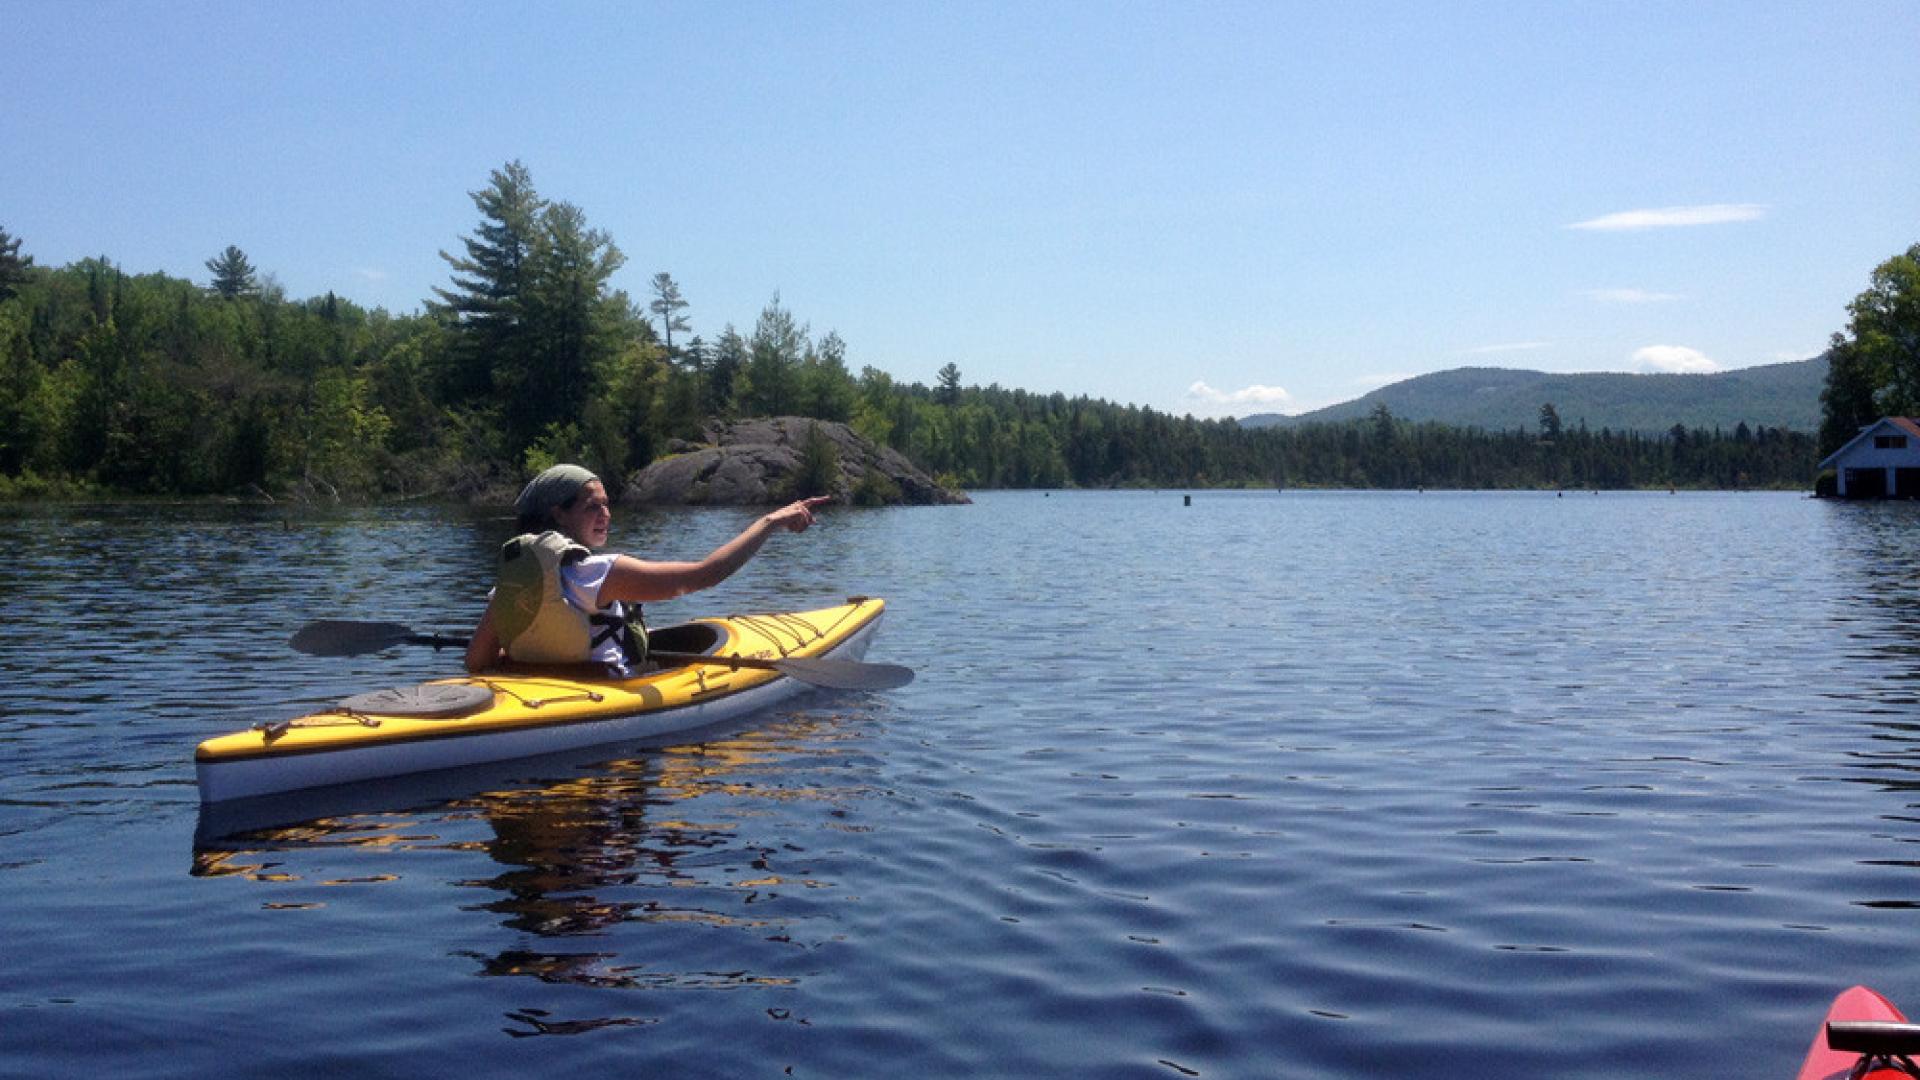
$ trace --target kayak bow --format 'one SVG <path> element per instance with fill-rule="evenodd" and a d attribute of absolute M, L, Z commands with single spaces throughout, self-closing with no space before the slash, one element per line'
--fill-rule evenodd
<path fill-rule="evenodd" d="M 1913 1080 L 1920 1075 L 1910 1056 L 1920 1052 L 1920 1025 L 1909 1024 L 1898 1008 L 1874 990 L 1857 985 L 1840 994 L 1829 1009 L 1825 1023 L 1818 1030 L 1797 1080 Z"/>

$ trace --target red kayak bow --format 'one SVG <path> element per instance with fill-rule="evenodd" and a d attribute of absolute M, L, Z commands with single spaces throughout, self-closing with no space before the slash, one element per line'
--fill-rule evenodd
<path fill-rule="evenodd" d="M 1864 986 L 1855 986 L 1837 996 L 1814 1040 L 1798 1076 L 1798 1080 L 1916 1080 L 1920 1074 L 1911 1057 L 1920 1053 L 1920 1025 L 1909 1024 L 1900 1010 L 1879 993 Z"/>

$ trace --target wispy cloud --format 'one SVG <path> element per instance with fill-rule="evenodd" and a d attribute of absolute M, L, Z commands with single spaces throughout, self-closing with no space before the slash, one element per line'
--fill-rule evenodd
<path fill-rule="evenodd" d="M 1529 341 L 1486 345 L 1462 350 L 1465 355 L 1488 355 L 1505 353 L 1535 351 L 1551 347 L 1551 343 L 1542 341 Z"/>
<path fill-rule="evenodd" d="M 389 276 L 388 272 L 380 269 L 367 267 L 359 267 L 354 270 L 355 274 L 365 280 L 376 283 L 385 281 Z"/>
<path fill-rule="evenodd" d="M 1670 302 L 1682 299 L 1681 293 L 1661 292 L 1629 287 L 1585 290 L 1583 294 L 1596 302 L 1618 304 L 1648 304 Z"/>
<path fill-rule="evenodd" d="M 1712 204 L 1628 210 L 1569 224 L 1567 228 L 1596 231 L 1628 231 L 1661 228 L 1723 224 L 1757 220 L 1765 215 L 1767 208 L 1763 204 L 1743 203 L 1739 204 Z"/>
<path fill-rule="evenodd" d="M 1698 350 L 1689 347 L 1670 345 L 1652 345 L 1636 350 L 1633 354 L 1633 360 L 1638 370 L 1645 372 L 1681 374 L 1704 374 L 1722 370 L 1720 365 Z"/>
<path fill-rule="evenodd" d="M 1256 384 L 1232 391 L 1217 390 L 1202 380 L 1191 383 L 1185 395 L 1188 399 L 1209 406 L 1258 406 L 1281 410 L 1294 403 L 1292 395 L 1282 387 Z"/>

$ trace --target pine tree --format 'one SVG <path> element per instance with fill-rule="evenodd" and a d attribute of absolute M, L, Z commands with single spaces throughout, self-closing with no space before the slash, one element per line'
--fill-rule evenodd
<path fill-rule="evenodd" d="M 516 160 L 493 172 L 489 187 L 469 194 L 484 219 L 473 235 L 463 240 L 466 255 L 462 258 L 440 251 L 454 273 L 450 288 L 434 288 L 441 302 L 430 307 L 447 322 L 454 333 L 453 361 L 447 388 L 456 400 L 479 398 L 493 390 L 495 369 L 511 365 L 525 346 L 524 307 L 529 286 L 528 273 L 546 203 L 537 194 L 526 166 Z"/>
<path fill-rule="evenodd" d="M 242 250 L 231 244 L 222 253 L 206 261 L 205 266 L 213 276 L 207 291 L 226 299 L 233 299 L 257 295 L 260 289 L 256 271 Z"/>
<path fill-rule="evenodd" d="M 1543 439 L 1549 441 L 1556 441 L 1560 438 L 1563 428 L 1562 421 L 1554 405 L 1550 403 L 1545 403 L 1539 409 L 1539 424 L 1540 434 Z"/>
<path fill-rule="evenodd" d="M 948 362 L 937 373 L 938 387 L 934 399 L 939 403 L 950 407 L 958 404 L 961 396 L 961 373 L 954 363 Z"/>
<path fill-rule="evenodd" d="M 799 375 L 803 354 L 807 346 L 807 331 L 796 322 L 792 313 L 781 306 L 779 297 L 777 293 L 762 312 L 749 345 L 749 354 L 744 373 L 744 386 L 740 394 L 743 413 L 750 416 L 778 416 L 794 413 L 799 405 Z"/>
<path fill-rule="evenodd" d="M 4 227 L 0 227 L 0 302 L 17 294 L 19 285 L 24 284 L 30 275 L 29 270 L 34 262 L 32 256 L 19 256 L 22 240 L 10 236 Z"/>
<path fill-rule="evenodd" d="M 801 368 L 801 414 L 817 419 L 842 422 L 851 420 L 858 398 L 858 389 L 845 364 L 846 345 L 836 332 L 829 331 L 814 348 L 808 349 Z"/>
<path fill-rule="evenodd" d="M 670 356 L 674 354 L 673 343 L 674 330 L 690 331 L 690 323 L 679 313 L 690 305 L 682 296 L 678 285 L 668 273 L 663 271 L 654 275 L 651 284 L 655 299 L 649 304 L 649 311 L 660 318 L 664 343 Z"/>
<path fill-rule="evenodd" d="M 526 285 L 520 305 L 525 333 L 521 349 L 495 358 L 494 375 L 498 388 L 506 393 L 510 433 L 519 447 L 530 444 L 550 425 L 577 422 L 593 392 L 601 364 L 618 350 L 627 297 L 609 291 L 608 282 L 625 258 L 605 232 L 587 227 L 585 214 L 571 203 L 555 202 L 545 208 L 525 275 Z"/>
<path fill-rule="evenodd" d="M 717 417 L 731 417 L 736 413 L 740 379 L 751 353 L 746 341 L 730 323 L 725 327 L 717 344 L 713 350 L 705 384 L 702 389 L 702 408 L 707 414 Z"/>

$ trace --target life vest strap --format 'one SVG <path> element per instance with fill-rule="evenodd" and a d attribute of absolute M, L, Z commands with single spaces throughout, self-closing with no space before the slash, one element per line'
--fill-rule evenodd
<path fill-rule="evenodd" d="M 635 604 L 630 607 L 616 602 L 615 606 L 588 616 L 590 624 L 599 628 L 590 641 L 595 648 L 610 640 L 616 641 L 629 666 L 636 668 L 645 663 L 647 656 L 647 641 L 641 605 Z M 640 628 L 636 634 L 635 625 Z"/>

